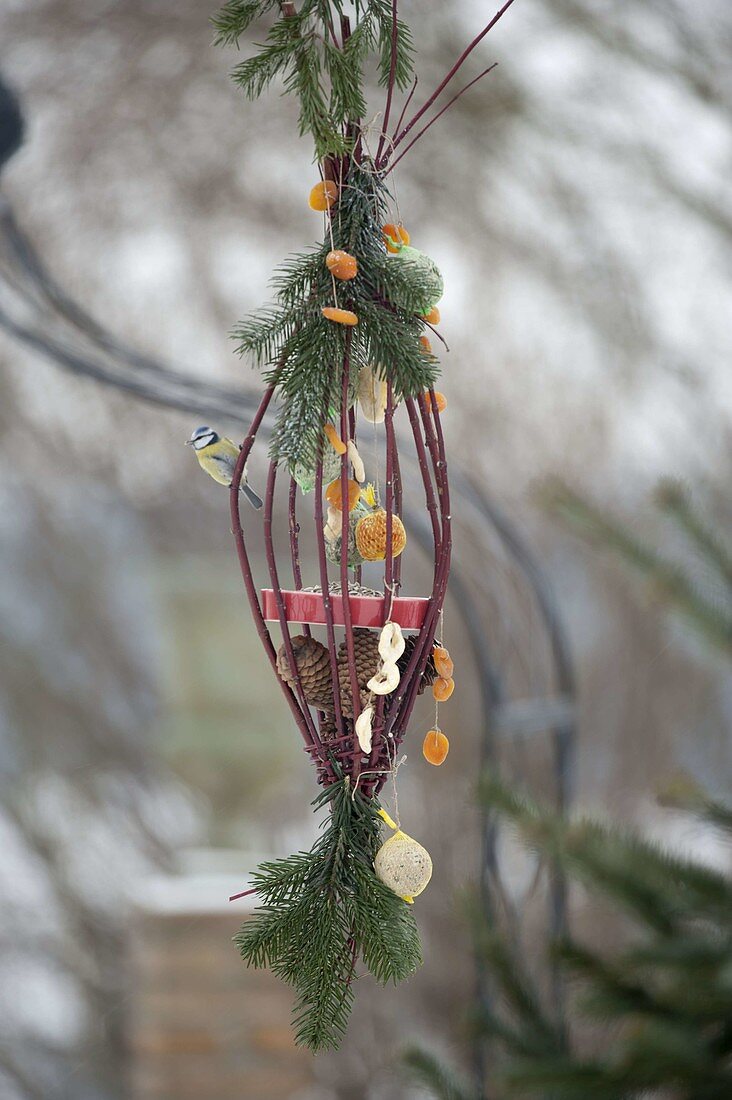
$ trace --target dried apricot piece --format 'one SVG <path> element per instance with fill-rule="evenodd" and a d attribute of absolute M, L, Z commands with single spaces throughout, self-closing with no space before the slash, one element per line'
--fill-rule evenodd
<path fill-rule="evenodd" d="M 333 181 L 327 180 L 318 182 L 311 190 L 309 197 L 309 204 L 312 209 L 321 212 L 327 211 L 336 201 L 338 197 L 338 185 Z"/>
<path fill-rule="evenodd" d="M 441 316 L 440 311 L 435 304 L 427 313 L 422 314 L 424 320 L 430 324 L 437 325 L 440 323 Z"/>
<path fill-rule="evenodd" d="M 449 741 L 446 735 L 440 729 L 431 729 L 426 733 L 423 743 L 422 749 L 424 758 L 431 764 L 437 766 L 441 765 L 447 757 L 449 750 Z"/>
<path fill-rule="evenodd" d="M 346 453 L 347 445 L 342 441 L 335 428 L 329 421 L 324 427 L 324 431 L 327 438 L 331 445 L 338 455 L 342 455 Z"/>
<path fill-rule="evenodd" d="M 330 505 L 340 511 L 342 511 L 342 498 L 341 481 L 339 477 L 328 484 L 325 494 L 326 499 Z M 361 486 L 355 481 L 349 478 L 348 485 L 348 508 L 349 512 L 354 509 L 359 500 L 361 492 Z"/>
<path fill-rule="evenodd" d="M 388 223 L 382 227 L 382 231 L 387 251 L 393 254 L 399 253 L 400 245 L 409 245 L 411 240 L 410 235 L 401 223 L 397 225 L 393 223 Z"/>
<path fill-rule="evenodd" d="M 332 250 L 327 254 L 325 262 L 328 269 L 335 278 L 344 281 L 352 280 L 358 273 L 358 263 L 355 257 L 343 250 Z"/>
<path fill-rule="evenodd" d="M 443 646 L 435 645 L 433 651 L 433 658 L 434 664 L 439 676 L 448 679 L 452 678 L 454 670 L 454 664 L 447 649 Z"/>
<path fill-rule="evenodd" d="M 447 400 L 444 394 L 439 391 L 434 391 L 434 398 L 433 400 L 430 391 L 424 391 L 429 412 L 436 408 L 438 413 L 442 413 L 447 408 Z"/>
<path fill-rule="evenodd" d="M 434 681 L 432 689 L 434 698 L 438 702 L 444 702 L 448 700 L 453 693 L 455 685 L 453 679 L 440 676 Z"/>
<path fill-rule="evenodd" d="M 323 307 L 322 312 L 325 317 L 331 321 L 348 326 L 354 326 L 358 324 L 358 316 L 354 312 L 336 307 Z"/>
<path fill-rule="evenodd" d="M 420 344 L 424 352 L 431 355 L 431 344 L 429 340 L 425 335 L 420 338 Z"/>

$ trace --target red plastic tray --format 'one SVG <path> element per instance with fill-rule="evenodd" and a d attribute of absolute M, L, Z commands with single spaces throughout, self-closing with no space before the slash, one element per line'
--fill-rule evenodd
<path fill-rule="evenodd" d="M 326 623 L 322 594 L 284 589 L 282 593 L 287 620 L 291 622 L 306 623 L 316 625 Z M 429 602 L 428 598 L 396 597 L 392 603 L 391 620 L 406 630 L 418 630 L 422 627 Z M 355 627 L 378 628 L 383 625 L 384 599 L 382 595 L 377 597 L 350 595 L 351 621 Z M 261 593 L 264 618 L 268 621 L 278 621 L 279 617 L 273 589 L 264 589 Z M 342 595 L 332 593 L 330 597 L 335 625 L 344 625 Z"/>

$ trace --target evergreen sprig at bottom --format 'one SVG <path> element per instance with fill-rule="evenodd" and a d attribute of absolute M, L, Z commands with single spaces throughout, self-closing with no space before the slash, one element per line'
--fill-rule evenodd
<path fill-rule="evenodd" d="M 353 986 L 359 959 L 380 984 L 402 981 L 421 965 L 421 944 L 414 918 L 408 904 L 375 876 L 372 863 L 380 844 L 378 805 L 353 791 L 346 778 L 323 791 L 314 802 L 315 810 L 328 806 L 330 811 L 321 836 L 311 850 L 261 865 L 251 879 L 260 904 L 234 939 L 245 963 L 256 968 L 269 968 L 296 991 L 293 1018 L 296 1042 L 314 1052 L 337 1048 L 345 1032 L 353 1003 Z"/>

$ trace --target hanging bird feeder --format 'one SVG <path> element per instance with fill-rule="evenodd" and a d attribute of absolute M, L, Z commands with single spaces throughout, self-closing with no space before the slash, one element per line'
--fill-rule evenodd
<path fill-rule="evenodd" d="M 429 880 L 427 851 L 402 832 L 382 845 L 380 793 L 388 777 L 396 775 L 397 758 L 418 694 L 439 681 L 433 653 L 447 586 L 451 552 L 450 500 L 440 403 L 435 399 L 436 359 L 423 345 L 424 313 L 440 285 L 433 264 L 403 263 L 386 249 L 382 227 L 388 216 L 386 188 L 371 163 L 325 161 L 327 179 L 338 184 L 327 189 L 326 236 L 320 248 L 282 272 L 279 308 L 244 324 L 240 332 L 242 351 L 253 353 L 267 369 L 268 385 L 237 459 L 230 488 L 231 520 L 241 571 L 257 631 L 313 765 L 331 814 L 328 826 L 313 850 L 261 868 L 253 878 L 261 907 L 236 938 L 244 960 L 285 974 L 297 991 L 297 1040 L 316 1050 L 337 1045 L 350 1008 L 353 971 L 359 954 L 377 979 L 397 981 L 411 973 L 420 962 L 419 935 L 408 908 Z M 402 569 L 411 544 L 404 521 L 400 449 L 407 445 L 415 454 L 432 535 L 432 577 L 428 592 L 402 592 Z M 278 405 L 262 510 L 242 509 L 241 478 L 269 408 Z M 268 582 L 261 588 L 254 579 L 251 539 L 263 540 Z M 347 252 L 356 264 L 336 262 L 342 278 L 335 278 L 333 255 Z M 281 523 L 277 501 L 287 501 L 287 524 Z M 300 941 L 303 927 L 310 929 L 307 945 Z"/>
<path fill-rule="evenodd" d="M 312 251 L 289 258 L 275 275 L 276 304 L 246 320 L 238 330 L 239 350 L 263 370 L 267 387 L 234 466 L 230 492 L 231 523 L 244 584 L 257 631 L 323 790 L 314 803 L 330 812 L 312 851 L 264 865 L 252 876 L 259 906 L 236 938 L 243 958 L 251 966 L 270 966 L 296 989 L 296 1039 L 314 1051 L 338 1045 L 346 1026 L 357 959 L 381 982 L 399 982 L 421 962 L 419 937 L 409 904 L 428 883 L 432 865 L 425 849 L 399 828 L 385 844 L 379 795 L 388 777 L 396 775 L 397 758 L 418 695 L 431 685 L 436 709 L 455 687 L 440 638 L 441 673 L 435 665 L 435 642 L 445 598 L 451 557 L 450 496 L 441 416 L 447 401 L 435 388 L 440 368 L 425 329 L 438 336 L 443 279 L 435 262 L 414 245 L 402 222 L 389 174 L 446 107 L 405 140 L 511 0 L 473 41 L 433 95 L 408 119 L 413 84 L 393 133 L 389 129 L 396 94 L 406 93 L 412 78 L 412 42 L 394 1 L 389 12 L 376 0 L 355 7 L 356 29 L 339 4 L 300 5 L 283 1 L 270 40 L 277 43 L 277 65 L 267 44 L 234 71 L 248 95 L 258 95 L 278 73 L 300 100 L 300 132 L 312 135 L 321 178 L 313 181 L 308 207 L 322 217 L 323 239 Z M 401 463 L 407 447 L 416 459 L 433 548 L 431 580 L 425 591 L 402 591 L 403 564 L 412 547 L 403 514 Z M 262 510 L 242 512 L 240 482 L 269 409 L 277 409 L 269 447 L 270 460 Z M 364 127 L 363 64 L 367 52 L 375 53 L 387 90 L 381 130 L 370 149 L 371 127 Z M 269 16 L 272 4 L 231 0 L 215 20 L 220 41 L 236 44 L 255 18 Z M 426 758 L 435 765 L 447 756 L 447 741 L 436 721 Z M 254 578 L 251 545 L 263 541 L 267 580 L 262 586 Z M 287 525 L 282 524 L 279 501 L 287 497 Z"/>

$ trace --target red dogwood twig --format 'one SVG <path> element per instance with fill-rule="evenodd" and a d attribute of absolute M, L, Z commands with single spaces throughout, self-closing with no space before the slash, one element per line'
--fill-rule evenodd
<path fill-rule="evenodd" d="M 443 91 L 460 70 L 470 55 L 501 18 L 515 0 L 508 0 L 483 29 L 469 44 L 432 94 L 401 130 L 398 129 L 390 143 L 390 147 L 382 157 L 377 160 L 377 166 L 381 169 L 385 168 L 389 157 L 434 103 Z"/>

